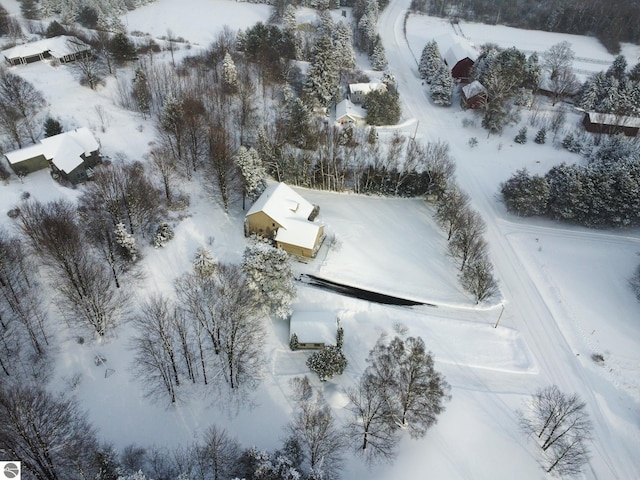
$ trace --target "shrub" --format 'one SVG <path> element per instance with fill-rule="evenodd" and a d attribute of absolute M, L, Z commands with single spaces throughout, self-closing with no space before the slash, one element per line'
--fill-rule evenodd
<path fill-rule="evenodd" d="M 517 143 L 521 144 L 525 144 L 527 141 L 527 128 L 528 127 L 524 126 L 519 131 L 514 140 Z"/>
<path fill-rule="evenodd" d="M 339 347 L 335 346 L 329 346 L 311 355 L 308 359 L 306 363 L 310 370 L 317 374 L 321 381 L 325 381 L 343 373 L 347 365 L 347 360 Z"/>
<path fill-rule="evenodd" d="M 294 351 L 298 350 L 299 346 L 299 343 L 298 338 L 296 333 L 293 333 L 291 336 L 289 344 L 291 350 Z"/>
<path fill-rule="evenodd" d="M 171 240 L 174 236 L 174 232 L 171 228 L 167 223 L 161 223 L 158 228 L 152 239 L 152 245 L 157 249 L 165 246 L 167 242 Z"/>

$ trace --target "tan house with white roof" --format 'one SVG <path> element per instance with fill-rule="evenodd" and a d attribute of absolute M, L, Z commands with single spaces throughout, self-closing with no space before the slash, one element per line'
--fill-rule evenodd
<path fill-rule="evenodd" d="M 100 145 L 88 128 L 84 127 L 42 139 L 38 144 L 4 154 L 9 165 L 16 174 L 23 175 L 49 167 L 51 168 L 52 173 L 74 184 L 82 182 L 91 176 L 91 168 L 101 161 L 99 151 Z"/>
<path fill-rule="evenodd" d="M 302 257 L 314 258 L 324 238 L 324 230 L 323 226 L 313 221 L 319 211 L 319 207 L 313 205 L 303 198 L 284 183 L 277 183 L 269 186 L 252 206 L 245 216 L 245 235 L 255 234 L 263 237 L 272 239 L 276 245 L 289 253 Z"/>
<path fill-rule="evenodd" d="M 297 338 L 297 349 L 322 349 L 329 346 L 336 346 L 337 342 L 337 332 L 339 325 L 339 320 L 335 314 L 327 311 L 294 311 L 290 318 L 290 339 L 295 334 Z"/>

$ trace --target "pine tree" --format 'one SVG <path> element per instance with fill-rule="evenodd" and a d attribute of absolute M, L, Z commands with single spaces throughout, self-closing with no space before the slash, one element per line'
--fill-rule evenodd
<path fill-rule="evenodd" d="M 164 247 L 168 241 L 174 238 L 174 232 L 171 228 L 167 223 L 161 223 L 158 227 L 152 239 L 152 244 L 156 249 Z"/>
<path fill-rule="evenodd" d="M 342 22 L 338 22 L 334 35 L 334 43 L 336 54 L 336 60 L 338 65 L 341 70 L 350 69 L 354 67 L 355 63 L 355 54 L 353 44 L 352 32 L 350 26 Z"/>
<path fill-rule="evenodd" d="M 217 262 L 214 257 L 210 250 L 209 250 L 204 247 L 199 247 L 197 250 L 192 263 L 194 271 L 200 278 L 210 277 L 216 272 Z"/>
<path fill-rule="evenodd" d="M 228 93 L 236 93 L 238 89 L 238 78 L 236 66 L 229 52 L 227 52 L 223 60 L 222 69 L 222 86 L 224 91 Z"/>
<path fill-rule="evenodd" d="M 543 126 L 543 128 L 539 129 L 535 137 L 534 142 L 538 144 L 544 144 L 546 141 L 546 130 Z"/>
<path fill-rule="evenodd" d="M 283 21 L 284 32 L 294 35 L 297 31 L 296 7 L 292 4 L 288 4 L 285 8 L 282 21 Z"/>
<path fill-rule="evenodd" d="M 21 0 L 21 12 L 24 18 L 30 20 L 34 20 L 39 18 L 38 6 L 35 0 Z"/>
<path fill-rule="evenodd" d="M 339 73 L 334 46 L 330 37 L 326 36 L 321 36 L 316 43 L 314 47 L 313 58 L 310 65 L 305 86 L 305 91 L 313 101 L 324 107 L 329 107 L 335 95 L 338 86 L 339 78 Z"/>
<path fill-rule="evenodd" d="M 257 151 L 252 147 L 248 149 L 242 145 L 238 150 L 234 158 L 234 162 L 238 167 L 243 180 L 243 193 L 254 201 L 261 195 L 265 188 L 265 179 L 267 175 L 261 160 Z"/>
<path fill-rule="evenodd" d="M 373 69 L 378 71 L 382 71 L 386 69 L 388 64 L 385 52 L 380 37 L 378 36 L 373 49 L 370 59 L 372 63 Z"/>
<path fill-rule="evenodd" d="M 423 50 L 419 66 L 419 71 L 421 78 L 425 79 L 429 83 L 430 83 L 440 68 L 440 64 L 442 63 L 438 46 L 434 39 L 426 44 Z"/>
<path fill-rule="evenodd" d="M 628 76 L 630 80 L 636 82 L 640 81 L 640 62 L 639 62 L 631 69 Z"/>
<path fill-rule="evenodd" d="M 612 76 L 621 81 L 625 75 L 627 67 L 627 61 L 624 55 L 618 55 L 614 60 L 609 68 L 606 73 L 607 76 Z"/>
<path fill-rule="evenodd" d="M 525 144 L 527 141 L 527 127 L 523 126 L 519 131 L 515 138 L 514 139 L 515 142 L 521 144 Z"/>
<path fill-rule="evenodd" d="M 124 223 L 121 222 L 116 225 L 114 231 L 115 241 L 120 248 L 123 257 L 132 262 L 136 261 L 138 257 L 138 249 L 135 238 L 133 235 L 128 232 Z"/>
<path fill-rule="evenodd" d="M 445 106 L 450 106 L 452 102 L 452 98 L 453 90 L 455 86 L 455 82 L 448 67 L 442 62 L 440 62 L 440 66 L 431 83 L 431 99 L 436 105 Z"/>
<path fill-rule="evenodd" d="M 45 137 L 50 137 L 59 134 L 63 132 L 63 128 L 61 124 L 58 120 L 48 117 L 45 122 L 44 127 L 44 133 Z"/>
<path fill-rule="evenodd" d="M 142 68 L 138 67 L 135 72 L 132 87 L 132 96 L 137 108 L 144 118 L 150 113 L 152 98 L 148 80 L 145 72 Z"/>
<path fill-rule="evenodd" d="M 296 291 L 293 281 L 293 274 L 288 254 L 280 248 L 276 248 L 263 239 L 255 239 L 246 247 L 243 257 L 242 268 L 247 277 L 247 286 L 258 295 L 263 305 L 274 315 L 279 318 L 286 318 L 291 312 L 290 306 Z"/>

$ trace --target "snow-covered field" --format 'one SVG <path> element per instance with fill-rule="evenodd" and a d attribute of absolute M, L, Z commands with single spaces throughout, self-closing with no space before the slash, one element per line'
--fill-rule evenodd
<path fill-rule="evenodd" d="M 519 432 L 514 411 L 538 387 L 556 384 L 563 390 L 581 394 L 595 427 L 592 458 L 584 479 L 640 479 L 640 355 L 640 306 L 627 286 L 627 279 L 640 259 L 639 231 L 593 231 L 541 220 L 522 220 L 508 215 L 496 197 L 499 184 L 522 166 L 540 174 L 556 163 L 580 161 L 578 157 L 550 145 L 516 145 L 512 140 L 519 126 L 510 126 L 501 137 L 489 137 L 479 126 L 462 128 L 462 118 L 473 118 L 473 113 L 435 107 L 428 100 L 414 61 L 428 40 L 452 27 L 439 19 L 411 16 L 402 32 L 409 0 L 397 0 L 382 13 L 379 26 L 391 68 L 397 78 L 402 99 L 404 129 L 423 140 L 448 140 L 457 163 L 459 181 L 487 222 L 487 236 L 501 289 L 501 297 L 477 308 L 456 282 L 457 268 L 446 254 L 446 239 L 431 217 L 432 207 L 420 200 L 385 199 L 303 190 L 299 193 L 321 206 L 319 219 L 336 240 L 311 263 L 294 265 L 296 270 L 433 303 L 438 307 L 385 307 L 300 285 L 297 307 L 321 306 L 340 314 L 345 332 L 345 352 L 350 363 L 345 374 L 321 386 L 337 417 L 346 417 L 344 389 L 365 369 L 365 357 L 381 332 L 391 332 L 395 323 L 405 324 L 412 335 L 422 336 L 452 387 L 452 400 L 436 426 L 420 441 L 403 440 L 397 461 L 370 470 L 358 459 L 349 455 L 342 478 L 384 480 L 427 476 L 436 479 L 546 479 L 536 460 L 533 447 Z M 175 410 L 148 403 L 130 374 L 129 326 L 120 327 L 116 337 L 103 344 L 64 339 L 52 388 L 71 389 L 73 375 L 81 375 L 75 391 L 103 439 L 121 447 L 133 442 L 173 446 L 193 441 L 211 422 L 228 428 L 243 444 L 271 450 L 279 446 L 282 427 L 289 419 L 288 379 L 306 372 L 305 353 L 288 350 L 288 330 L 282 322 L 270 322 L 267 373 L 254 398 L 255 406 L 235 415 L 211 397 L 201 398 L 196 392 Z M 96 92 L 80 87 L 67 68 L 41 63 L 13 69 L 45 93 L 51 114 L 68 126 L 90 126 L 109 155 L 123 154 L 141 161 L 154 138 L 152 122 L 118 108 L 115 78 Z M 227 216 L 203 193 L 191 188 L 190 215 L 177 226 L 175 239 L 163 250 L 148 249 L 144 261 L 148 281 L 139 295 L 168 288 L 173 278 L 186 270 L 198 245 L 207 245 L 219 259 L 238 262 L 244 249 L 243 214 L 236 205 Z M 221 0 L 160 0 L 123 18 L 128 28 L 160 37 L 170 31 L 194 44 L 208 45 L 225 24 L 236 30 L 268 18 L 267 6 Z M 490 40 L 503 46 L 542 51 L 568 36 L 508 30 L 503 27 L 463 24 L 462 31 L 476 44 Z M 54 183 L 45 171 L 0 186 L 0 223 L 11 224 L 5 212 L 19 202 L 21 191 L 42 200 L 79 194 Z M 604 60 L 613 59 L 591 38 L 570 36 L 577 56 Z M 98 352 L 116 372 L 105 379 L 105 370 L 92 362 Z M 624 46 L 630 63 L 636 61 L 639 46 Z M 606 358 L 601 366 L 590 359 L 595 352 Z M 1 2 L 11 11 L 19 11 L 14 0 Z M 468 137 L 478 137 L 479 146 L 469 148 Z M 499 326 L 494 327 L 504 306 Z"/>

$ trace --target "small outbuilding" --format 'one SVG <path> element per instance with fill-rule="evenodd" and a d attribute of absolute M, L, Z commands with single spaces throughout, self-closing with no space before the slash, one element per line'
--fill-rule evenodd
<path fill-rule="evenodd" d="M 336 123 L 342 126 L 352 125 L 355 126 L 362 126 L 366 125 L 366 111 L 361 107 L 354 104 L 349 99 L 344 99 L 336 105 L 335 114 L 336 112 Z"/>
<path fill-rule="evenodd" d="M 23 65 L 53 58 L 62 63 L 72 62 L 78 59 L 91 55 L 91 47 L 81 40 L 73 36 L 62 35 L 59 36 L 22 44 L 3 51 L 2 54 L 7 62 L 12 65 Z"/>
<path fill-rule="evenodd" d="M 314 221 L 319 211 L 319 207 L 313 205 L 284 183 L 271 184 L 256 201 L 247 213 L 245 219 L 245 235 L 255 234 L 273 240 L 275 244 L 287 252 L 300 257 L 314 258 L 324 238 L 324 226 Z"/>
<path fill-rule="evenodd" d="M 290 321 L 290 339 L 295 335 L 297 338 L 297 349 L 322 349 L 328 346 L 335 346 L 337 343 L 337 333 L 339 325 L 339 320 L 336 315 L 326 311 L 294 311 L 291 316 Z"/>
<path fill-rule="evenodd" d="M 487 89 L 477 80 L 462 86 L 461 104 L 463 108 L 472 109 L 476 109 L 481 108 L 486 105 L 488 96 Z"/>
<path fill-rule="evenodd" d="M 452 77 L 465 81 L 469 78 L 471 69 L 478 58 L 478 52 L 470 43 L 467 39 L 459 35 L 449 34 L 437 36 L 435 39 L 442 58 L 451 71 Z"/>
<path fill-rule="evenodd" d="M 621 133 L 630 137 L 636 137 L 640 130 L 640 118 L 621 115 L 608 114 L 592 112 L 584 112 L 583 123 L 586 130 L 592 133 L 617 134 Z"/>
<path fill-rule="evenodd" d="M 16 174 L 23 175 L 49 167 L 54 175 L 75 184 L 82 182 L 92 175 L 92 168 L 99 163 L 101 159 L 99 151 L 100 145 L 88 128 L 83 127 L 43 139 L 37 144 L 5 154 L 8 164 Z"/>

